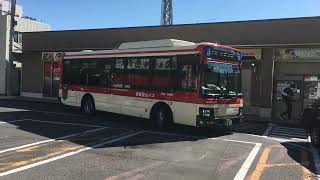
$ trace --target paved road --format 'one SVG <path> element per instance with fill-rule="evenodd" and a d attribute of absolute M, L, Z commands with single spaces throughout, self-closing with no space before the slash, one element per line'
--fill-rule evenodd
<path fill-rule="evenodd" d="M 108 113 L 100 112 L 94 117 L 82 116 L 78 109 L 67 107 L 57 104 L 0 100 L 0 179 L 151 179 L 248 179 L 252 180 L 265 179 L 317 179 L 315 162 L 319 161 L 317 152 L 310 147 L 303 130 L 299 129 L 254 123 L 244 123 L 236 126 L 233 133 L 225 134 L 205 131 L 201 129 L 178 125 L 167 131 L 159 131 L 152 129 L 148 121 L 135 118 Z"/>

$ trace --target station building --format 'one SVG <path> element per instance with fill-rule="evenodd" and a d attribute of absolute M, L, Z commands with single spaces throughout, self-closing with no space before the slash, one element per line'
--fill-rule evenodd
<path fill-rule="evenodd" d="M 59 68 L 57 59 L 48 60 L 42 56 L 44 52 L 51 52 L 55 53 L 69 51 L 97 50 L 118 48 L 121 43 L 147 40 L 170 39 L 179 39 L 194 42 L 213 42 L 232 46 L 241 50 L 243 54 L 242 86 L 244 98 L 244 110 L 246 114 L 256 116 L 265 121 L 279 121 L 279 114 L 286 108 L 281 100 L 281 89 L 293 83 L 297 85 L 293 106 L 293 119 L 298 119 L 302 109 L 312 101 L 320 97 L 320 38 L 319 34 L 320 24 L 320 17 L 296 18 L 264 20 L 212 23 L 178 25 L 120 28 L 81 30 L 56 31 L 23 33 L 22 70 L 21 96 L 41 97 L 57 97 L 59 78 Z"/>
<path fill-rule="evenodd" d="M 32 19 L 22 18 L 22 14 L 16 14 L 15 20 L 17 25 L 14 28 L 14 34 L 12 47 L 13 51 L 14 63 L 15 67 L 13 70 L 13 79 L 11 79 L 11 83 L 13 88 L 13 94 L 18 95 L 20 92 L 20 80 L 21 64 L 22 42 L 22 33 L 25 32 L 43 31 L 50 30 L 50 26 L 46 24 L 36 21 Z M 9 61 L 10 54 L 9 49 L 10 31 L 11 17 L 10 15 L 2 15 L 3 11 L 0 14 L 0 95 L 4 95 L 7 94 L 7 88 L 8 84 L 7 77 L 7 69 Z M 19 5 L 19 7 L 17 13 L 22 13 L 22 9 Z M 3 1 L 6 2 L 8 1 Z"/>

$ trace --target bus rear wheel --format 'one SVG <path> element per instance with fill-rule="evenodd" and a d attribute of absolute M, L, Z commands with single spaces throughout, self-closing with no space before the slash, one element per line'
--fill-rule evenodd
<path fill-rule="evenodd" d="M 154 126 L 158 129 L 168 129 L 173 123 L 173 119 L 172 115 L 171 110 L 163 106 L 158 106 L 154 111 L 152 114 L 152 119 Z"/>
<path fill-rule="evenodd" d="M 85 96 L 82 102 L 81 108 L 84 113 L 88 115 L 92 115 L 95 114 L 95 105 L 93 100 L 92 97 L 88 96 Z"/>

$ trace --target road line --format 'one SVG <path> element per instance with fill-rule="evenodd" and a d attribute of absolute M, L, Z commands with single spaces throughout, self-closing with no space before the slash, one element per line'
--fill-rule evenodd
<path fill-rule="evenodd" d="M 262 174 L 262 173 L 266 167 L 267 166 L 267 162 L 270 152 L 271 149 L 269 148 L 265 148 L 263 152 L 255 169 L 250 178 L 250 180 L 259 180 Z"/>
<path fill-rule="evenodd" d="M 86 124 L 70 123 L 63 122 L 51 121 L 36 120 L 32 119 L 26 119 L 24 120 L 39 122 L 47 123 L 58 124 L 68 125 L 83 126 L 92 127 L 99 128 L 104 127 L 106 126 L 92 125 Z"/>
<path fill-rule="evenodd" d="M 68 116 L 83 117 L 87 117 L 84 115 L 74 114 L 64 113 L 56 112 L 46 111 L 32 110 L 27 110 L 29 111 L 42 113 L 51 114 L 63 115 Z"/>
<path fill-rule="evenodd" d="M 21 146 L 16 147 L 3 150 L 0 151 L 0 154 L 8 152 L 17 150 L 30 147 L 33 146 L 42 144 L 51 142 L 59 140 L 61 140 L 69 138 L 80 135 L 94 132 L 98 131 L 109 128 L 107 127 L 103 127 L 105 128 L 101 128 L 87 131 L 78 133 L 71 134 L 66 136 L 60 137 L 58 138 L 45 140 L 32 143 L 23 145 Z"/>
<path fill-rule="evenodd" d="M 249 144 L 254 144 L 255 145 L 260 144 L 261 147 L 261 143 L 247 141 L 235 140 L 229 139 L 225 139 L 213 138 L 209 138 L 212 139 L 223 140 L 224 141 L 235 142 Z"/>
<path fill-rule="evenodd" d="M 155 134 L 168 135 L 173 136 L 188 137 L 195 138 L 199 138 L 203 139 L 208 137 L 197 136 L 195 136 L 184 134 L 170 133 L 163 132 L 151 131 L 143 131 L 146 133 L 151 133 Z"/>
<path fill-rule="evenodd" d="M 262 145 L 261 143 L 256 143 L 254 147 L 251 151 L 243 164 L 234 178 L 234 180 L 243 180 L 246 176 L 246 175 L 254 160 L 260 149 Z M 234 141 L 232 142 L 236 142 L 238 141 Z M 240 142 L 239 140 L 238 142 Z"/>
<path fill-rule="evenodd" d="M 26 119 L 21 119 L 23 120 L 16 120 L 10 121 L 4 122 L 6 121 L 1 121 L 0 124 L 5 124 L 12 123 L 16 122 L 27 121 Z"/>
<path fill-rule="evenodd" d="M 121 137 L 111 140 L 101 143 L 97 144 L 93 146 L 84 148 L 74 151 L 68 153 L 52 158 L 42 161 L 41 161 L 31 164 L 21 167 L 11 170 L 1 173 L 0 172 L 0 177 L 4 176 L 18 172 L 25 170 L 42 165 L 54 161 L 68 157 L 79 153 L 103 146 L 109 144 L 126 139 L 140 134 L 144 133 L 144 131 L 141 131 L 133 133 L 123 136 L 120 135 Z"/>

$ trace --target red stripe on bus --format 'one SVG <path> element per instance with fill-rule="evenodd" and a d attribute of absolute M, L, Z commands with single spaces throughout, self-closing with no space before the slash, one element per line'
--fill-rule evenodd
<path fill-rule="evenodd" d="M 205 104 L 240 104 L 241 99 L 243 98 L 229 99 L 217 99 L 215 98 L 203 99 L 198 96 L 197 92 L 188 92 L 176 91 L 175 93 L 157 92 L 151 91 L 135 90 L 123 89 L 109 88 L 88 86 L 74 85 L 62 85 L 60 86 L 62 90 L 68 90 L 84 92 L 93 93 L 105 94 L 109 94 L 121 96 L 134 97 L 139 98 L 152 99 L 168 101 L 182 102 L 186 103 Z"/>

